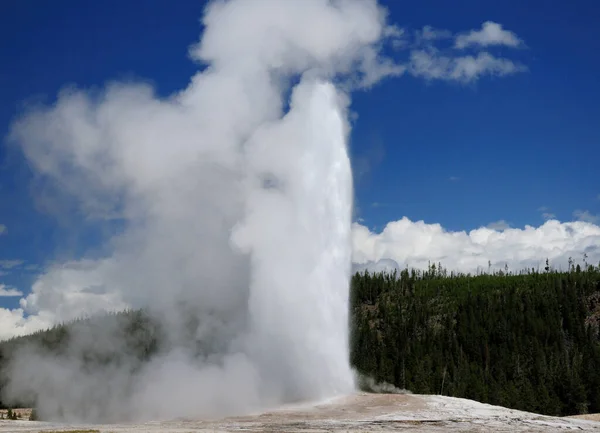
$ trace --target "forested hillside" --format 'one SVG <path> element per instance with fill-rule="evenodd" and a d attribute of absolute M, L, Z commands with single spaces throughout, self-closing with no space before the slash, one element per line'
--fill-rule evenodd
<path fill-rule="evenodd" d="M 476 276 L 454 275 L 432 265 L 427 272 L 404 271 L 398 274 L 356 274 L 353 280 L 352 305 L 352 363 L 363 373 L 417 393 L 430 393 L 467 398 L 502 406 L 552 415 L 567 415 L 600 411 L 600 344 L 598 327 L 600 320 L 600 267 L 589 266 L 583 271 L 579 266 L 561 274 L 548 268 L 542 273 L 532 270 L 515 276 L 502 272 Z"/>
<path fill-rule="evenodd" d="M 351 362 L 362 373 L 416 393 L 427 393 L 463 397 L 498 405 L 552 415 L 565 415 L 600 411 L 600 266 L 573 267 L 567 272 L 555 272 L 549 266 L 542 272 L 531 270 L 517 275 L 501 272 L 473 276 L 453 274 L 433 264 L 427 272 L 405 271 L 392 274 L 357 274 L 353 277 L 351 299 Z M 50 330 L 0 343 L 0 392 L 5 383 L 8 360 L 14 351 L 28 343 L 57 357 L 77 357 L 85 369 L 107 368 L 126 361 L 133 374 L 145 362 L 165 347 L 162 331 L 143 311 L 130 311 L 58 326 Z M 109 352 L 97 344 L 99 336 L 107 334 L 107 328 L 113 343 Z M 205 352 L 202 343 L 198 341 L 198 354 Z M 34 400 L 18 404 L 34 405 Z M 79 344 L 68 345 L 75 338 Z"/>
<path fill-rule="evenodd" d="M 11 373 L 9 365 L 12 354 L 21 349 L 33 349 L 38 353 L 43 353 L 57 359 L 76 359 L 80 368 L 84 371 L 96 371 L 124 364 L 128 366 L 132 374 L 136 373 L 142 365 L 158 352 L 164 339 L 161 328 L 144 311 L 138 310 L 119 312 L 58 325 L 49 330 L 37 332 L 27 336 L 15 338 L 0 343 L 0 408 L 15 407 L 30 407 L 35 405 L 35 398 L 30 401 L 14 402 L 8 405 L 2 391 L 5 387 Z"/>

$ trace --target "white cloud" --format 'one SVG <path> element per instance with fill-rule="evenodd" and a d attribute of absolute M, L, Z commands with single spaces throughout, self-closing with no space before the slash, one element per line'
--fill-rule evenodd
<path fill-rule="evenodd" d="M 396 261 L 392 259 L 384 259 L 386 258 L 375 261 L 369 261 L 362 263 L 354 263 L 352 269 L 354 273 L 359 272 L 361 273 L 367 270 L 372 273 L 377 273 L 382 272 L 391 273 L 394 271 L 400 271 L 402 270 Z"/>
<path fill-rule="evenodd" d="M 408 43 L 406 36 L 406 31 L 396 25 L 389 25 L 384 31 L 384 36 L 389 39 L 389 42 L 392 47 L 397 50 L 402 49 L 407 47 Z"/>
<path fill-rule="evenodd" d="M 493 230 L 502 231 L 510 228 L 510 224 L 504 220 L 498 220 L 500 221 L 493 222 L 487 225 L 486 227 Z"/>
<path fill-rule="evenodd" d="M 0 235 L 2 235 L 6 233 L 7 232 L 7 228 L 6 225 L 2 224 L 0 224 Z"/>
<path fill-rule="evenodd" d="M 600 220 L 600 215 L 596 215 L 586 210 L 576 210 L 573 212 L 573 216 L 579 220 L 591 223 L 598 223 Z"/>
<path fill-rule="evenodd" d="M 486 51 L 479 51 L 487 46 L 502 44 L 513 48 L 519 46 L 522 42 L 514 33 L 503 30 L 501 25 L 493 22 L 485 22 L 481 29 L 455 35 L 454 49 L 440 49 L 438 42 L 453 37 L 451 32 L 426 26 L 420 31 L 416 32 L 416 36 L 410 52 L 410 57 L 406 65 L 408 71 L 411 75 L 424 78 L 428 80 L 437 80 L 456 81 L 464 83 L 473 82 L 484 76 L 506 76 L 528 70 L 524 65 L 506 58 L 495 56 Z M 471 55 L 457 54 L 456 48 L 461 49 L 468 46 L 473 47 L 476 52 Z"/>
<path fill-rule="evenodd" d="M 507 59 L 495 57 L 487 52 L 481 52 L 474 56 L 469 55 L 465 56 L 453 56 L 441 54 L 436 50 L 416 50 L 412 51 L 408 70 L 413 76 L 422 77 L 428 80 L 434 79 L 452 81 L 457 81 L 465 83 L 476 81 L 481 77 L 487 75 L 500 77 L 526 71 L 526 67 Z"/>
<path fill-rule="evenodd" d="M 5 269 L 12 269 L 21 265 L 25 262 L 22 260 L 14 259 L 16 260 L 0 260 L 0 268 Z"/>
<path fill-rule="evenodd" d="M 455 47 L 461 49 L 473 46 L 479 46 L 484 47 L 492 45 L 502 45 L 514 48 L 521 46 L 523 42 L 515 33 L 507 30 L 504 30 L 502 25 L 491 21 L 488 21 L 483 23 L 481 30 L 471 30 L 469 33 L 457 35 L 455 39 Z"/>
<path fill-rule="evenodd" d="M 546 206 L 542 206 L 537 209 L 539 213 L 540 211 L 541 213 L 541 215 L 544 220 L 548 220 L 555 219 L 556 217 L 556 215 L 550 211 L 550 208 Z"/>
<path fill-rule="evenodd" d="M 22 296 L 23 294 L 22 292 L 18 290 L 13 288 L 9 288 L 5 285 L 4 284 L 0 284 L 0 297 L 13 297 Z"/>
<path fill-rule="evenodd" d="M 39 330 L 49 328 L 56 323 L 54 323 L 52 315 L 48 315 L 46 312 L 33 316 L 27 317 L 22 309 L 12 309 L 0 308 L 0 341 L 18 336 L 27 335 Z"/>
<path fill-rule="evenodd" d="M 421 39 L 429 41 L 451 38 L 452 34 L 450 31 L 441 29 L 436 29 L 431 26 L 427 25 L 419 32 L 417 32 L 417 39 Z"/>
<path fill-rule="evenodd" d="M 588 254 L 588 263 L 598 263 L 600 259 L 600 226 L 580 221 L 570 222 L 548 221 L 538 227 L 492 229 L 484 227 L 467 232 L 463 231 L 454 232 L 445 230 L 440 224 L 428 224 L 422 221 L 414 222 L 406 218 L 391 222 L 379 233 L 372 232 L 366 227 L 355 223 L 353 230 L 354 261 L 358 264 L 377 263 L 385 258 L 387 267 L 392 259 L 402 268 L 411 267 L 426 269 L 429 262 L 436 263 L 441 262 L 443 266 L 450 270 L 475 273 L 479 269 L 487 269 L 489 260 L 494 269 L 503 269 L 506 263 L 513 272 L 542 265 L 547 257 L 553 267 L 567 269 L 569 256 L 577 261 L 582 259 L 583 253 Z"/>
<path fill-rule="evenodd" d="M 405 30 L 401 28 L 396 25 L 389 25 L 384 29 L 383 34 L 386 37 L 394 38 L 395 39 L 399 39 L 403 37 L 405 33 Z"/>

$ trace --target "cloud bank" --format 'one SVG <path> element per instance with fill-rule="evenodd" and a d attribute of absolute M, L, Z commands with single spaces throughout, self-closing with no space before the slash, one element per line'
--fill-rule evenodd
<path fill-rule="evenodd" d="M 67 351 L 59 359 L 29 348 L 16 360 L 7 397 L 36 397 L 41 415 L 46 418 L 95 421 L 219 415 L 244 412 L 289 401 L 323 398 L 353 389 L 347 351 L 347 301 L 353 237 L 355 260 L 367 260 L 369 237 L 376 236 L 367 231 L 362 254 L 355 243 L 361 227 L 351 227 L 352 179 L 345 147 L 350 131 L 347 111 L 350 91 L 367 88 L 386 77 L 409 73 L 429 79 L 469 81 L 487 74 L 507 75 L 509 62 L 480 51 L 475 60 L 448 52 L 442 57 L 429 45 L 430 63 L 413 67 L 414 55 L 404 62 L 384 56 L 384 46 L 404 37 L 401 28 L 388 25 L 386 11 L 373 0 L 234 0 L 210 2 L 205 11 L 202 40 L 190 48 L 190 56 L 207 67 L 192 77 L 188 87 L 166 98 L 158 98 L 147 84 L 109 83 L 103 91 L 94 93 L 71 88 L 60 93 L 55 104 L 30 111 L 13 125 L 10 139 L 21 148 L 46 193 L 66 204 L 65 211 L 78 213 L 90 221 L 119 221 L 120 231 L 105 238 L 101 248 L 77 260 L 52 264 L 40 274 L 18 309 L 0 311 L 3 336 L 28 333 L 57 322 L 106 311 L 145 307 L 164 327 L 168 349 L 139 370 L 116 330 L 87 329 L 74 335 Z M 106 350 L 123 354 L 119 365 L 89 374 L 82 359 L 91 341 Z"/>
<path fill-rule="evenodd" d="M 555 269 L 568 270 L 569 257 L 576 263 L 583 263 L 585 253 L 588 264 L 600 264 L 600 226 L 585 221 L 563 222 L 549 220 L 538 227 L 510 228 L 504 220 L 470 231 L 447 231 L 439 224 L 429 224 L 422 221 L 412 221 L 405 217 L 400 220 L 388 223 L 381 232 L 373 232 L 363 225 L 355 223 L 353 227 L 353 260 L 355 264 L 355 270 L 365 270 L 383 271 L 407 268 L 427 269 L 429 263 L 440 263 L 450 271 L 457 271 L 467 273 L 487 272 L 491 263 L 491 270 L 504 270 L 507 265 L 510 271 L 517 272 L 525 269 L 544 268 L 546 257 Z"/>

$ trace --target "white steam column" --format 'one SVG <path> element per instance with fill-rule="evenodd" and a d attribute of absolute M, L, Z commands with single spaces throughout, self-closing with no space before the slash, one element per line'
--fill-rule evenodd
<path fill-rule="evenodd" d="M 345 101 L 331 83 L 305 80 L 294 89 L 289 113 L 282 119 L 258 131 L 248 145 L 247 153 L 250 170 L 246 220 L 234 230 L 233 240 L 236 245 L 251 254 L 252 268 L 249 313 L 252 337 L 249 341 L 248 353 L 261 374 L 262 395 L 268 395 L 273 402 L 324 398 L 351 392 L 354 386 L 349 360 L 348 316 L 351 257 L 352 176 L 346 141 L 347 133 Z"/>

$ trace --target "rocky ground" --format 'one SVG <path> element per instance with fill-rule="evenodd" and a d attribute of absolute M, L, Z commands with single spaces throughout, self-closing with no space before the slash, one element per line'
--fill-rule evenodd
<path fill-rule="evenodd" d="M 24 433 L 90 431 L 103 433 L 166 432 L 178 433 L 199 432 L 349 432 L 357 431 L 386 432 L 409 430 L 413 432 L 533 432 L 600 431 L 600 422 L 578 418 L 555 418 L 493 406 L 463 399 L 439 396 L 396 394 L 358 394 L 344 397 L 325 403 L 284 408 L 258 415 L 228 418 L 215 421 L 205 421 L 188 419 L 137 424 L 102 425 L 71 425 L 26 421 L 0 421 L 0 432 Z"/>

